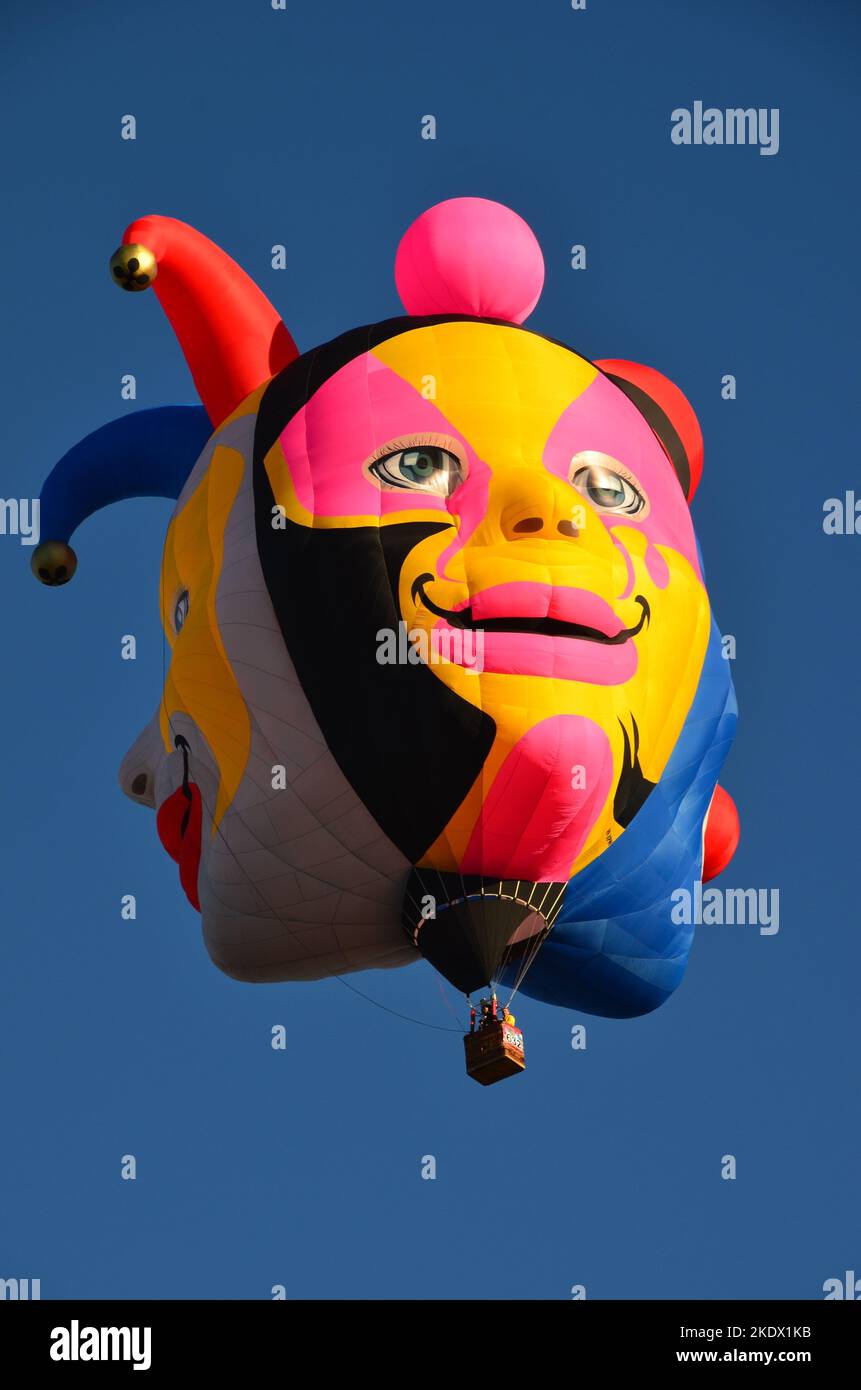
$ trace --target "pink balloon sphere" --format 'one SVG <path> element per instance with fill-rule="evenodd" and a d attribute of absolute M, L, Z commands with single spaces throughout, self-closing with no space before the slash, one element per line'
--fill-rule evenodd
<path fill-rule="evenodd" d="M 447 200 L 429 208 L 412 223 L 401 240 L 395 261 L 395 278 L 399 296 L 409 315 L 457 314 L 500 319 L 522 324 L 537 303 L 544 282 L 544 261 L 538 241 L 528 224 L 510 208 L 489 199 L 466 197 Z"/>

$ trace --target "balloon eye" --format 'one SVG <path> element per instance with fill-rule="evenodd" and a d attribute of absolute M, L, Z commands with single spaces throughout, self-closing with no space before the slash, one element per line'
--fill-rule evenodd
<path fill-rule="evenodd" d="M 600 464 L 591 464 L 574 469 L 571 479 L 572 485 L 598 509 L 629 515 L 637 515 L 646 507 L 646 499 L 630 479 L 615 470 Z"/>
<path fill-rule="evenodd" d="M 463 480 L 463 471 L 460 461 L 455 455 L 439 446 L 424 446 L 395 451 L 375 461 L 368 470 L 378 479 L 384 489 L 404 489 L 427 492 L 448 497 Z"/>
<path fill-rule="evenodd" d="M 400 467 L 402 474 L 411 479 L 418 482 L 428 481 L 438 471 L 440 466 L 436 458 L 428 451 L 411 450 L 404 453 L 400 462 Z"/>
<path fill-rule="evenodd" d="M 187 616 L 189 607 L 189 596 L 188 591 L 183 591 L 176 602 L 174 612 L 174 624 L 175 630 L 178 634 L 183 626 Z"/>

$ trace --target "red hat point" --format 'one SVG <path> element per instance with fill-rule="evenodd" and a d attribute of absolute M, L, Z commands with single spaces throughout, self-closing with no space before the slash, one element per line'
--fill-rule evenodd
<path fill-rule="evenodd" d="M 180 343 L 200 397 L 214 427 L 222 423 L 249 394 L 297 357 L 298 349 L 276 310 L 247 274 L 218 246 L 186 223 L 170 218 L 152 215 L 135 221 L 125 231 L 121 246 L 112 259 L 111 268 L 115 281 L 125 289 L 145 289 L 152 285 Z"/>

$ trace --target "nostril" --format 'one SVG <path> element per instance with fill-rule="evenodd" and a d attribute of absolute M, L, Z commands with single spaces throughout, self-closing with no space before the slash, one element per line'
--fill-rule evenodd
<path fill-rule="evenodd" d="M 572 521 L 563 520 L 558 523 L 557 528 L 560 534 L 564 536 L 575 537 L 579 536 L 579 531 L 576 525 Z"/>
<path fill-rule="evenodd" d="M 513 532 L 518 534 L 533 533 L 542 529 L 543 523 L 541 518 L 537 517 L 527 517 L 516 523 L 513 528 Z"/>
<path fill-rule="evenodd" d="M 147 786 L 147 777 L 146 773 L 140 773 L 134 777 L 131 783 L 131 791 L 136 795 L 142 795 L 146 792 Z"/>

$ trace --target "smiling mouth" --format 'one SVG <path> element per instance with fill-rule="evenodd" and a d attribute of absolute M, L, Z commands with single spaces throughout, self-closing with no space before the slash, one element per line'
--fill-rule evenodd
<path fill-rule="evenodd" d="M 435 604 L 428 596 L 424 587 L 425 583 L 434 579 L 433 574 L 425 573 L 416 578 L 411 588 L 412 601 L 419 599 L 429 612 L 446 621 L 451 627 L 475 631 L 521 633 L 574 638 L 617 647 L 639 634 L 651 619 L 650 605 L 643 595 L 635 595 L 635 601 L 642 607 L 638 623 L 611 636 L 593 627 L 552 618 L 508 617 L 487 618 L 478 620 L 473 619 L 471 605 L 459 610 L 447 610 Z"/>

